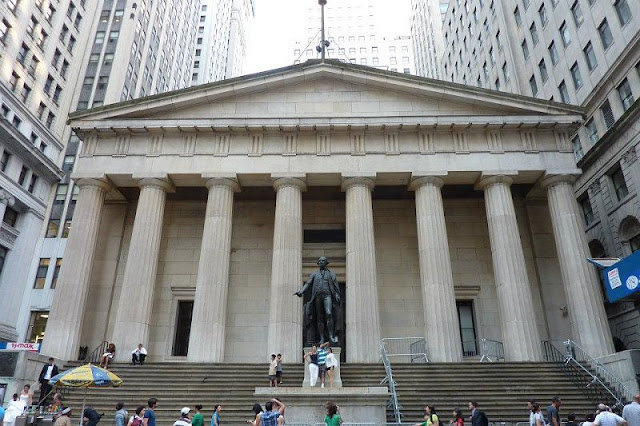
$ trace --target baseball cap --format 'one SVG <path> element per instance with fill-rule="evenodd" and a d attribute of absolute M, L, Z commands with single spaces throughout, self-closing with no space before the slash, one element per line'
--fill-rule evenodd
<path fill-rule="evenodd" d="M 181 414 L 184 415 L 188 414 L 190 412 L 190 408 L 188 407 L 183 407 L 181 410 Z"/>

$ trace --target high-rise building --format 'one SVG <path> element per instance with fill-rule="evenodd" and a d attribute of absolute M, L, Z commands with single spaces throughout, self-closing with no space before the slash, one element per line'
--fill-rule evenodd
<path fill-rule="evenodd" d="M 242 75 L 247 45 L 248 31 L 255 14 L 254 0 L 201 0 L 192 76 L 191 81 L 193 85 L 206 83 Z"/>
<path fill-rule="evenodd" d="M 442 77 L 440 70 L 440 59 L 444 48 L 444 44 L 442 32 L 442 22 L 448 6 L 449 0 L 411 0 L 411 6 L 412 10 L 411 17 L 411 34 L 413 41 L 413 47 L 416 66 L 416 73 L 419 75 L 432 78 L 441 79 Z"/>
<path fill-rule="evenodd" d="M 31 305 L 36 318 L 29 328 L 19 326 L 24 293 L 30 288 L 43 289 L 43 270 L 47 272 L 53 287 L 59 268 L 58 259 L 39 259 L 32 254 L 39 251 L 39 238 L 52 189 L 62 176 L 59 166 L 64 154 L 63 137 L 67 115 L 73 100 L 75 85 L 91 27 L 92 13 L 86 0 L 9 0 L 0 3 L 0 225 L 0 298 L 2 305 L 0 312 L 0 340 L 23 339 L 26 332 L 35 342 L 40 339 L 42 330 L 38 326 L 39 305 L 50 303 L 51 293 L 44 294 Z"/>
<path fill-rule="evenodd" d="M 585 173 L 576 180 L 575 189 L 587 228 L 586 237 L 593 257 L 613 256 L 621 258 L 640 248 L 640 176 L 637 155 L 640 143 L 640 133 L 634 125 L 640 118 L 640 105 L 636 100 L 640 94 L 640 2 L 629 0 L 600 1 L 596 0 L 517 0 L 506 2 L 495 0 L 456 0 L 450 2 L 443 22 L 444 50 L 441 59 L 441 70 L 443 79 L 475 86 L 584 106 L 584 123 L 571 137 L 571 143 L 578 165 Z M 639 348 L 640 297 L 607 307 L 611 326 L 619 348 Z M 423 33 L 418 38 L 429 43 L 429 34 Z M 423 75 L 427 70 L 424 62 L 418 61 Z"/>
<path fill-rule="evenodd" d="M 380 69 L 409 73 L 414 73 L 414 62 L 413 49 L 408 24 L 406 31 L 391 29 L 386 31 L 382 14 L 380 1 L 351 0 L 347 2 L 328 2 L 324 8 L 325 20 L 325 39 L 330 43 L 326 50 L 326 57 L 344 62 L 371 66 Z M 321 9 L 317 4 L 310 3 L 308 7 L 301 8 L 302 17 L 298 29 L 299 34 L 293 49 L 293 64 L 320 57 L 317 47 L 320 43 Z"/>

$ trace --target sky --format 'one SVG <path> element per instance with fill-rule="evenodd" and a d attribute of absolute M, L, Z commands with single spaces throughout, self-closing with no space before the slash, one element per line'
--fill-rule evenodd
<path fill-rule="evenodd" d="M 244 70 L 244 74 L 252 73 L 289 65 L 293 64 L 293 45 L 296 39 L 295 35 L 301 31 L 299 26 L 307 26 L 301 19 L 304 8 L 310 5 L 318 6 L 317 0 L 255 0 L 255 20 L 248 35 L 247 54 Z M 387 32 L 410 35 L 410 0 L 380 0 L 379 7 L 384 21 L 380 24 L 384 26 L 383 32 Z M 347 5 L 350 0 L 326 0 L 332 4 L 340 3 Z"/>

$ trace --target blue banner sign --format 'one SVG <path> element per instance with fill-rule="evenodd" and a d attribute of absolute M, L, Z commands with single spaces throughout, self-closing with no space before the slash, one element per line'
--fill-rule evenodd
<path fill-rule="evenodd" d="M 612 303 L 639 291 L 640 291 L 640 249 L 629 256 L 603 270 L 604 281 L 608 300 Z"/>

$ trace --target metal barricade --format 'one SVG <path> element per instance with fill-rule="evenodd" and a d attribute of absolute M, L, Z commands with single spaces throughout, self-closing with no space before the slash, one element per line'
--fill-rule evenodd
<path fill-rule="evenodd" d="M 411 363 L 418 362 L 429 362 L 426 351 L 426 342 L 424 338 L 420 337 L 403 337 L 401 338 L 384 338 L 381 340 L 383 348 L 390 359 L 398 360 L 398 362 L 407 362 Z"/>

